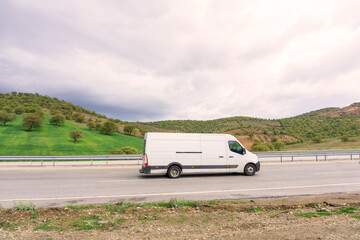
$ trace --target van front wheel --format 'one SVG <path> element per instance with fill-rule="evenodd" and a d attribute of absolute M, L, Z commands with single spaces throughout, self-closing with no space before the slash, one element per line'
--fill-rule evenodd
<path fill-rule="evenodd" d="M 256 166 L 253 164 L 250 163 L 246 165 L 244 169 L 244 171 L 245 175 L 249 176 L 253 176 L 255 174 L 256 170 Z"/>
<path fill-rule="evenodd" d="M 172 166 L 168 169 L 168 173 L 167 174 L 169 178 L 176 178 L 180 177 L 181 173 L 181 168 L 179 166 L 175 165 L 173 166 Z"/>

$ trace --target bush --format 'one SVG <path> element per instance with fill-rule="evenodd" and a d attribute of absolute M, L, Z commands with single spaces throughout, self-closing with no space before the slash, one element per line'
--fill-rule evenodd
<path fill-rule="evenodd" d="M 75 121 L 79 123 L 83 123 L 85 119 L 85 116 L 81 114 L 79 114 L 75 119 Z"/>
<path fill-rule="evenodd" d="M 251 150 L 252 151 L 257 152 L 266 151 L 270 151 L 270 150 L 269 146 L 268 146 L 264 144 L 256 144 L 258 145 L 254 145 Z"/>
<path fill-rule="evenodd" d="M 350 139 L 348 135 L 344 135 L 342 136 L 341 137 L 341 141 L 344 142 L 348 142 Z"/>
<path fill-rule="evenodd" d="M 60 125 L 65 123 L 65 117 L 63 115 L 57 114 L 53 116 L 52 116 L 49 121 L 51 121 L 49 122 L 53 125 L 57 125 L 60 126 Z"/>
<path fill-rule="evenodd" d="M 126 147 L 123 147 L 118 150 L 112 150 L 108 153 L 111 154 L 138 154 L 138 152 L 136 148 L 128 146 L 124 146 Z"/>
<path fill-rule="evenodd" d="M 90 130 L 96 129 L 95 128 L 95 122 L 93 121 L 88 121 L 87 126 Z"/>
<path fill-rule="evenodd" d="M 273 143 L 274 146 L 277 151 L 279 151 L 286 145 L 284 143 L 280 142 L 277 142 Z"/>
<path fill-rule="evenodd" d="M 269 147 L 270 151 L 274 151 L 275 149 L 274 145 L 272 143 L 268 142 L 264 144 Z"/>
<path fill-rule="evenodd" d="M 312 141 L 315 143 L 321 143 L 321 137 L 317 136 L 316 136 L 312 138 Z"/>
<path fill-rule="evenodd" d="M 18 108 L 15 108 L 14 112 L 16 112 L 14 113 L 18 115 L 24 113 L 24 111 L 25 111 L 23 107 L 17 107 Z"/>
<path fill-rule="evenodd" d="M 278 141 L 278 138 L 276 137 L 272 137 L 271 141 L 273 142 L 273 143 Z"/>
<path fill-rule="evenodd" d="M 73 140 L 75 144 L 80 137 L 81 139 L 83 135 L 81 130 L 76 130 L 78 129 L 74 130 L 73 130 L 69 132 L 69 137 L 73 139 Z"/>

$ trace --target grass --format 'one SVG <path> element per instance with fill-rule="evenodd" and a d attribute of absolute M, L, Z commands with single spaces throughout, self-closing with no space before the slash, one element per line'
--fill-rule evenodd
<path fill-rule="evenodd" d="M 299 213 L 295 213 L 297 216 L 311 218 L 316 217 L 327 216 L 343 214 L 353 214 L 357 211 L 360 211 L 360 208 L 359 208 L 352 206 L 347 206 L 341 207 L 333 211 L 329 212 L 322 212 L 321 210 L 322 204 L 317 204 L 319 205 L 315 205 L 316 212 L 310 212 L 302 213 L 304 212 Z M 359 219 L 359 215 L 354 215 L 350 216 Z"/>
<path fill-rule="evenodd" d="M 143 148 L 143 139 L 137 137 L 116 133 L 112 135 L 104 135 L 95 130 L 91 131 L 83 124 L 78 124 L 67 120 L 63 126 L 54 126 L 49 123 L 50 115 L 45 115 L 45 121 L 42 127 L 31 132 L 27 132 L 21 127 L 22 115 L 19 115 L 15 121 L 5 126 L 0 125 L 0 151 L 1 155 L 89 155 L 108 154 L 110 150 L 118 149 L 124 146 L 130 146 L 135 147 L 140 153 Z M 70 130 L 78 129 L 83 132 L 83 138 L 78 139 L 78 143 L 74 144 L 68 135 Z"/>
<path fill-rule="evenodd" d="M 20 201 L 12 208 L 15 210 L 20 211 L 35 210 L 36 208 L 36 206 L 30 201 L 29 200 L 29 204 L 24 204 Z"/>

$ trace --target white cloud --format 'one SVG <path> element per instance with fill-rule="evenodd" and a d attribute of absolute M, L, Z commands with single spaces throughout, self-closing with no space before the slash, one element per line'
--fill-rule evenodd
<path fill-rule="evenodd" d="M 360 71 L 359 47 L 360 37 L 360 2 L 354 0 L 280 1 L 138 1 L 134 2 L 114 1 L 51 1 L 42 0 L 20 1 L 4 1 L 0 10 L 0 90 L 31 91 L 66 99 L 105 114 L 125 120 L 196 119 L 208 119 L 238 115 L 271 118 L 285 117 L 324 107 L 345 105 L 359 100 L 358 95 Z"/>

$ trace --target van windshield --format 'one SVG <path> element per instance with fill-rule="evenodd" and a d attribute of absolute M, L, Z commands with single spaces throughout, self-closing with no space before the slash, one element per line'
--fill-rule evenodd
<path fill-rule="evenodd" d="M 234 141 L 230 141 L 228 142 L 230 151 L 241 154 L 243 154 L 243 148 L 238 142 Z"/>

